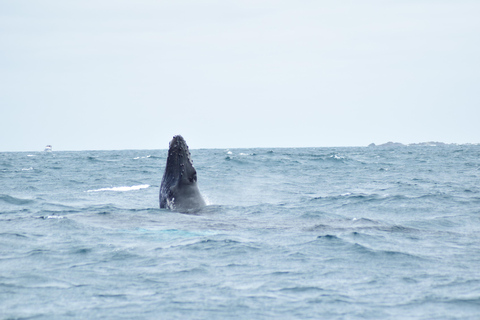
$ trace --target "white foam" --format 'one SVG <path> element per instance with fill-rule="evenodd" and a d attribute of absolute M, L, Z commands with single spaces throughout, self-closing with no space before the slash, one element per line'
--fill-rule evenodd
<path fill-rule="evenodd" d="M 64 217 L 62 216 L 52 215 L 48 215 L 50 216 L 40 216 L 37 218 L 44 219 L 64 219 Z"/>
<path fill-rule="evenodd" d="M 150 185 L 146 184 L 142 185 L 128 186 L 115 187 L 107 188 L 103 188 L 92 190 L 85 191 L 88 192 L 93 192 L 112 191 L 118 191 L 122 192 L 133 191 L 143 189 L 150 187 Z"/>
<path fill-rule="evenodd" d="M 203 196 L 205 202 L 207 206 L 210 205 L 212 205 L 212 203 L 208 197 L 208 195 L 207 197 L 204 193 Z"/>
<path fill-rule="evenodd" d="M 23 168 L 22 171 L 28 171 L 33 170 L 33 167 L 29 167 L 31 168 Z"/>

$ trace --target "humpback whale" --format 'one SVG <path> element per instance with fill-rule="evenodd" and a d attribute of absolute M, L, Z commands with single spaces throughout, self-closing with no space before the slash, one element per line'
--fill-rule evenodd
<path fill-rule="evenodd" d="M 176 134 L 170 142 L 166 166 L 164 174 L 162 179 L 159 196 L 160 204 L 160 208 L 164 208 L 182 212 L 186 212 L 200 208 L 207 205 L 201 195 L 197 185 L 197 174 L 192 162 L 190 153 L 186 142 L 182 136 Z"/>

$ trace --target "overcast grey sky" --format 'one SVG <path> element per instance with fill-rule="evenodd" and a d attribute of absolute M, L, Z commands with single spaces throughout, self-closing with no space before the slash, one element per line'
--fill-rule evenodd
<path fill-rule="evenodd" d="M 347 1 L 193 0 L 150 1 L 96 0 L 69 1 L 57 0 L 1 0 L 0 8 L 0 151 L 42 150 L 46 144 L 52 144 L 55 150 L 122 149 L 166 149 L 173 134 L 182 134 L 192 148 L 360 146 L 392 140 L 407 143 L 433 140 L 462 143 L 480 143 L 480 1 L 448 0 Z"/>

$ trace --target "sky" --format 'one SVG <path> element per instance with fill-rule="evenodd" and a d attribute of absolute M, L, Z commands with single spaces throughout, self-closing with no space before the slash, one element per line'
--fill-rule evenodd
<path fill-rule="evenodd" d="M 230 0 L 89 0 L 75 1 L 53 0 L 1 0 L 0 5 L 0 151 L 41 151 L 48 143 L 56 150 L 166 149 L 173 135 L 182 134 L 191 148 L 224 148 L 365 146 L 371 143 L 440 141 L 450 143 L 480 143 L 480 1 L 476 0 L 334 0 Z"/>

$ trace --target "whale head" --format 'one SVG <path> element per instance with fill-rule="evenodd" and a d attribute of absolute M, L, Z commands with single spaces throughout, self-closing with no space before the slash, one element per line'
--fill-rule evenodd
<path fill-rule="evenodd" d="M 191 158 L 191 154 L 184 138 L 180 135 L 175 135 L 169 144 L 169 150 L 167 160 L 166 170 L 168 170 L 170 175 L 172 175 L 177 178 L 177 183 L 181 185 L 185 185 L 192 184 L 197 182 L 197 174 L 195 169 Z"/>
<path fill-rule="evenodd" d="M 184 210 L 195 209 L 206 205 L 197 187 L 197 173 L 193 165 L 190 152 L 185 140 L 181 135 L 177 135 L 170 141 L 167 161 L 160 191 L 160 207 L 179 211 Z"/>

